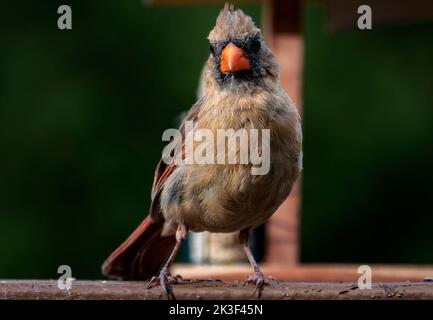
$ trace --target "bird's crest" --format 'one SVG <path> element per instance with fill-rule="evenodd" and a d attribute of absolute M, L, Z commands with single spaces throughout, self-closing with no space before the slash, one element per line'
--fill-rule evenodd
<path fill-rule="evenodd" d="M 249 37 L 254 37 L 260 33 L 260 29 L 256 27 L 253 21 L 250 16 L 246 15 L 242 10 L 238 9 L 235 10 L 234 5 L 227 2 L 224 7 L 220 12 L 216 20 L 216 25 L 210 33 L 208 37 L 209 41 L 213 42 L 217 42 L 224 41 L 231 38 L 234 39 L 241 39 Z"/>

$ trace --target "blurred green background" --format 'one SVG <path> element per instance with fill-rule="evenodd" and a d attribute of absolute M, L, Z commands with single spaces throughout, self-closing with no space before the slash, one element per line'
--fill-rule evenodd
<path fill-rule="evenodd" d="M 139 1 L 67 1 L 73 12 L 73 31 L 57 30 L 57 7 L 64 2 L 48 1 L 8 3 L 0 13 L 0 278 L 57 278 L 57 266 L 70 264 L 75 278 L 100 278 L 100 265 L 109 253 L 131 232 L 147 213 L 154 169 L 164 145 L 160 136 L 165 129 L 176 126 L 179 114 L 194 103 L 200 71 L 208 55 L 207 35 L 221 7 L 146 7 Z M 433 263 L 433 167 L 433 42 L 429 40 L 433 32 L 433 23 L 364 32 L 348 32 L 331 35 L 324 32 L 322 7 L 315 4 L 306 6 L 304 27 L 306 38 L 304 108 L 305 156 L 304 164 L 301 257 L 304 262 L 368 262 Z M 244 10 L 260 24 L 260 7 L 242 6 Z"/>
<path fill-rule="evenodd" d="M 324 33 L 324 14 L 319 5 L 311 5 L 306 9 L 304 30 L 306 38 L 304 86 L 304 152 L 303 203 L 301 237 L 302 261 L 342 262 L 433 263 L 433 40 L 433 23 L 394 26 L 386 28 L 375 28 L 373 11 L 373 31 L 341 32 L 333 35 Z"/>

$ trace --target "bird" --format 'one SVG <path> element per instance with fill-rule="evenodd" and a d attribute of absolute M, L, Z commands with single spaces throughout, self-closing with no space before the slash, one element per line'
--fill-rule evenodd
<path fill-rule="evenodd" d="M 255 284 L 254 293 L 260 298 L 264 288 L 273 278 L 264 276 L 248 245 L 251 231 L 266 222 L 289 195 L 302 170 L 302 135 L 301 118 L 294 103 L 281 86 L 279 78 L 279 64 L 265 41 L 260 29 L 256 26 L 251 17 L 227 2 L 217 16 L 216 23 L 208 35 L 209 55 L 204 74 L 204 94 L 189 110 L 179 128 L 180 135 L 172 139 L 170 152 L 165 151 L 156 168 L 152 187 L 149 213 L 138 227 L 102 264 L 102 273 L 107 277 L 125 280 L 149 280 L 148 288 L 159 284 L 169 299 L 175 299 L 171 285 L 183 282 L 181 275 L 172 275 L 170 269 L 182 243 L 190 232 L 214 232 L 218 233 L 239 232 L 239 241 L 254 271 L 243 284 Z M 216 134 L 219 129 L 238 131 L 269 130 L 269 143 L 258 147 L 258 153 L 262 155 L 269 149 L 269 168 L 265 174 L 253 174 L 253 163 L 203 163 L 175 161 L 176 157 L 184 157 L 187 150 L 186 139 L 192 130 L 186 128 L 189 121 L 195 130 L 204 129 Z M 235 158 L 238 159 L 242 151 L 240 145 L 234 147 Z M 177 149 L 176 156 L 166 157 L 173 152 Z M 225 144 L 223 151 L 230 152 Z M 211 144 L 212 140 L 203 142 Z"/>

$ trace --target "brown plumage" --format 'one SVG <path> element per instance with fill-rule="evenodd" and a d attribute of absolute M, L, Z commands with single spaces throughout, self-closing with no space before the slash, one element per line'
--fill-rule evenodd
<path fill-rule="evenodd" d="M 254 24 L 250 17 L 226 4 L 217 19 L 216 25 L 208 36 L 211 51 L 205 74 L 205 94 L 190 110 L 181 126 L 182 139 L 175 139 L 181 153 L 188 151 L 184 141 L 190 132 L 185 132 L 185 120 L 194 120 L 194 130 L 209 129 L 216 138 L 218 129 L 247 129 L 270 129 L 270 171 L 263 175 L 252 175 L 252 164 L 189 164 L 172 162 L 167 164 L 162 161 L 157 166 L 152 191 L 152 202 L 150 214 L 128 240 L 111 255 L 103 265 L 103 273 L 108 276 L 126 279 L 145 279 L 155 274 L 166 256 L 173 251 L 160 275 L 151 282 L 158 280 L 169 297 L 173 297 L 169 282 L 178 282 L 179 278 L 170 276 L 169 268 L 182 241 L 189 231 L 231 232 L 240 231 L 240 240 L 255 272 L 249 281 L 255 283 L 260 295 L 262 288 L 267 282 L 254 260 L 247 245 L 249 230 L 263 223 L 270 217 L 289 194 L 299 174 L 302 164 L 302 139 L 300 118 L 295 107 L 280 85 L 278 64 L 264 41 L 260 31 Z M 234 151 L 239 160 L 241 150 L 238 145 Z M 207 142 L 195 141 L 193 147 Z M 263 155 L 266 150 L 259 148 L 259 153 Z M 233 151 L 224 146 L 226 152 Z"/>

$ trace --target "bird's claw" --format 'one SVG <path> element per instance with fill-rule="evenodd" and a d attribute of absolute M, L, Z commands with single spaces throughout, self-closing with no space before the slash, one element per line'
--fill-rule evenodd
<path fill-rule="evenodd" d="M 263 273 L 259 270 L 253 274 L 248 276 L 247 280 L 242 283 L 243 286 L 247 284 L 255 284 L 255 288 L 253 293 L 253 297 L 257 291 L 258 295 L 258 298 L 261 298 L 262 293 L 265 286 L 269 285 L 271 283 L 278 283 L 278 280 L 277 280 L 271 276 L 267 278 L 264 277 Z"/>
<path fill-rule="evenodd" d="M 166 296 L 167 296 L 168 300 L 176 300 L 172 289 L 171 284 L 176 284 L 180 283 L 184 279 L 179 275 L 177 275 L 173 276 L 167 268 L 163 268 L 160 273 L 159 276 L 156 276 L 152 277 L 147 286 L 148 290 L 154 286 L 159 284 L 161 287 Z"/>

